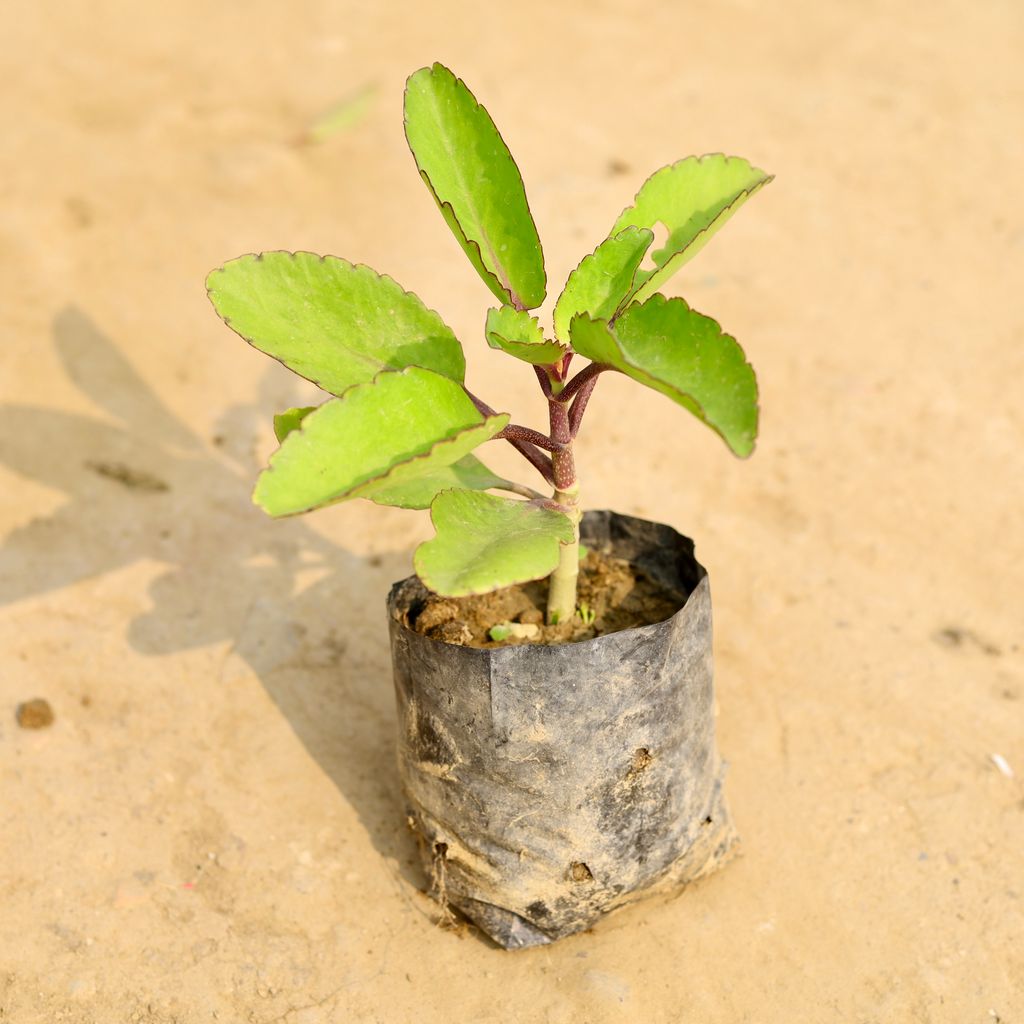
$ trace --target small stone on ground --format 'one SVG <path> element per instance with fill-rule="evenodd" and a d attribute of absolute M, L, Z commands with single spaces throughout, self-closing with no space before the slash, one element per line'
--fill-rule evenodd
<path fill-rule="evenodd" d="M 54 712 L 46 699 L 36 698 L 18 705 L 16 712 L 16 719 L 19 726 L 25 729 L 42 729 L 50 726 L 54 720 Z"/>

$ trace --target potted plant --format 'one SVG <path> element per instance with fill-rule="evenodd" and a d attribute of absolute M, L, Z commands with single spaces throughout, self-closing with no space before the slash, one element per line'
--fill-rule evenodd
<path fill-rule="evenodd" d="M 580 930 L 643 893 L 679 887 L 722 863 L 736 839 L 723 799 L 713 730 L 710 598 L 706 571 L 694 559 L 693 543 L 669 527 L 607 512 L 582 514 L 573 445 L 600 375 L 616 371 L 666 396 L 707 424 L 741 458 L 753 451 L 758 417 L 756 378 L 739 345 L 717 323 L 658 290 L 770 176 L 741 159 L 718 154 L 681 160 L 651 175 L 602 243 L 573 270 L 554 307 L 551 335 L 529 313 L 546 299 L 542 249 L 517 167 L 490 117 L 461 80 L 439 63 L 411 75 L 405 93 L 405 131 L 420 174 L 468 258 L 499 303 L 486 314 L 487 344 L 532 367 L 550 411 L 547 430 L 518 425 L 465 388 L 463 347 L 439 316 L 390 278 L 333 256 L 279 252 L 243 256 L 210 273 L 207 284 L 216 311 L 239 335 L 332 395 L 320 405 L 283 411 L 273 422 L 280 445 L 257 482 L 253 500 L 272 516 L 287 516 L 358 497 L 401 508 L 429 509 L 436 534 L 414 552 L 416 575 L 396 584 L 387 600 L 399 717 L 399 761 L 408 812 L 440 901 L 455 906 L 505 948 L 537 945 Z M 509 442 L 541 476 L 546 491 L 495 475 L 471 452 L 495 438 Z M 662 247 L 650 252 L 658 223 L 669 232 Z"/>

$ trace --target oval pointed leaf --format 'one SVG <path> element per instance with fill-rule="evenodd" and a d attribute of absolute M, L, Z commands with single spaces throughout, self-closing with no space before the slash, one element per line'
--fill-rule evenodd
<path fill-rule="evenodd" d="M 546 285 L 544 263 L 539 237 L 528 205 L 520 172 L 491 118 L 463 82 L 440 63 L 415 72 L 408 80 L 405 95 L 405 134 L 422 177 L 467 255 L 493 293 L 503 302 L 534 309 L 544 301 Z"/>
<path fill-rule="evenodd" d="M 224 321 L 246 341 L 336 396 L 352 386 L 372 380 L 382 370 L 421 366 L 460 382 L 464 379 L 465 361 L 460 343 L 438 314 L 427 308 L 417 296 L 402 289 L 395 281 L 362 265 L 354 265 L 342 259 L 308 253 L 271 252 L 237 258 L 209 275 L 206 283 L 212 303 Z"/>
<path fill-rule="evenodd" d="M 558 565 L 561 545 L 571 543 L 575 537 L 572 521 L 564 514 L 531 501 L 518 501 L 474 491 L 454 490 L 440 493 L 431 505 L 431 518 L 436 530 L 436 537 L 418 546 L 414 558 L 416 572 L 428 588 L 444 596 L 457 597 L 484 593 L 549 575 Z"/>
<path fill-rule="evenodd" d="M 716 321 L 690 309 L 684 300 L 655 295 L 645 303 L 629 307 L 612 327 L 605 321 L 593 320 L 581 313 L 570 324 L 573 349 L 595 362 L 607 364 L 676 401 L 716 431 L 737 455 L 745 458 L 753 451 L 758 425 L 757 385 L 755 375 L 737 341 L 723 332 Z"/>
<path fill-rule="evenodd" d="M 750 196 L 771 181 L 772 177 L 742 158 L 711 154 L 700 157 L 690 157 L 660 169 L 651 176 L 640 189 L 632 206 L 623 211 L 612 229 L 612 235 L 631 225 L 650 228 L 660 222 L 669 230 L 669 236 L 665 246 L 652 254 L 656 269 L 639 271 L 630 300 L 641 302 L 658 290 L 675 272 L 698 252 Z"/>
<path fill-rule="evenodd" d="M 273 421 L 275 435 L 279 443 L 283 442 L 289 433 L 299 428 L 306 417 L 318 407 L 298 407 L 289 409 L 280 414 L 275 414 Z"/>
<path fill-rule="evenodd" d="M 610 320 L 635 288 L 635 280 L 641 263 L 654 237 L 653 231 L 645 227 L 628 226 L 604 241 L 573 270 L 556 304 L 553 315 L 555 335 L 562 341 L 568 341 L 570 323 L 575 314 L 584 312 L 594 319 Z"/>
<path fill-rule="evenodd" d="M 432 468 L 428 474 L 402 483 L 376 490 L 370 497 L 376 504 L 412 509 L 427 509 L 440 492 L 454 488 L 481 490 L 504 487 L 508 482 L 491 471 L 474 455 L 468 455 L 451 465 Z"/>
<path fill-rule="evenodd" d="M 546 340 L 538 320 L 527 313 L 510 306 L 488 309 L 485 331 L 488 343 L 492 348 L 499 349 L 524 361 L 537 365 L 550 365 L 560 360 L 565 354 L 565 348 L 561 345 Z"/>
<path fill-rule="evenodd" d="M 342 397 L 327 401 L 304 419 L 301 428 L 288 434 L 257 481 L 253 500 L 272 516 L 290 515 L 356 497 L 372 498 L 398 486 L 410 484 L 456 462 L 508 425 L 508 415 L 482 417 L 460 384 L 431 371 L 411 366 L 404 371 L 381 373 L 374 381 L 349 388 Z"/>

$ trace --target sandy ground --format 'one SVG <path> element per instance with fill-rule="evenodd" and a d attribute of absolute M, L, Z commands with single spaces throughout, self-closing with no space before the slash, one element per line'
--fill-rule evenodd
<path fill-rule="evenodd" d="M 365 5 L 305 2 L 129 4 L 72 2 L 10 6 L 2 40 L 0 532 L 0 1022 L 438 1023 L 1024 1022 L 1024 544 L 1023 373 L 1024 10 L 1019 2 L 663 3 Z M 383 598 L 429 530 L 425 516 L 355 504 L 276 524 L 249 506 L 250 481 L 272 447 L 269 416 L 307 391 L 219 324 L 202 290 L 206 271 L 240 252 L 285 247 L 335 253 L 386 270 L 441 311 L 465 341 L 473 389 L 528 423 L 540 413 L 530 372 L 513 373 L 481 340 L 488 297 L 417 180 L 399 128 L 404 76 L 436 58 L 451 64 L 485 99 L 521 164 L 555 283 L 601 238 L 649 170 L 687 153 L 743 153 L 778 176 L 673 284 L 744 342 L 763 385 L 763 440 L 745 463 L 673 405 L 618 379 L 601 382 L 579 450 L 587 504 L 662 519 L 695 536 L 715 590 L 719 734 L 744 856 L 674 900 L 643 903 L 554 948 L 511 955 L 436 927 L 400 816 Z M 301 136 L 327 108 L 369 85 L 377 89 L 361 120 L 316 146 Z M 41 731 L 18 728 L 14 707 L 33 696 L 48 699 L 57 718 Z"/>

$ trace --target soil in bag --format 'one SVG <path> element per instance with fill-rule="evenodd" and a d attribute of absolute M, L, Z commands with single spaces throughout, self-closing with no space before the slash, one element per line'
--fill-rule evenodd
<path fill-rule="evenodd" d="M 423 635 L 452 644 L 480 648 L 489 648 L 527 643 L 550 645 L 581 641 L 627 629 L 665 621 L 674 614 L 685 600 L 686 594 L 667 586 L 623 559 L 591 549 L 580 563 L 577 604 L 583 615 L 577 615 L 569 622 L 549 625 L 544 622 L 548 588 L 546 579 L 510 587 L 491 593 L 461 598 L 445 598 L 425 591 L 407 619 L 410 627 Z M 490 629 L 506 623 L 529 627 L 499 640 L 491 639 Z"/>

